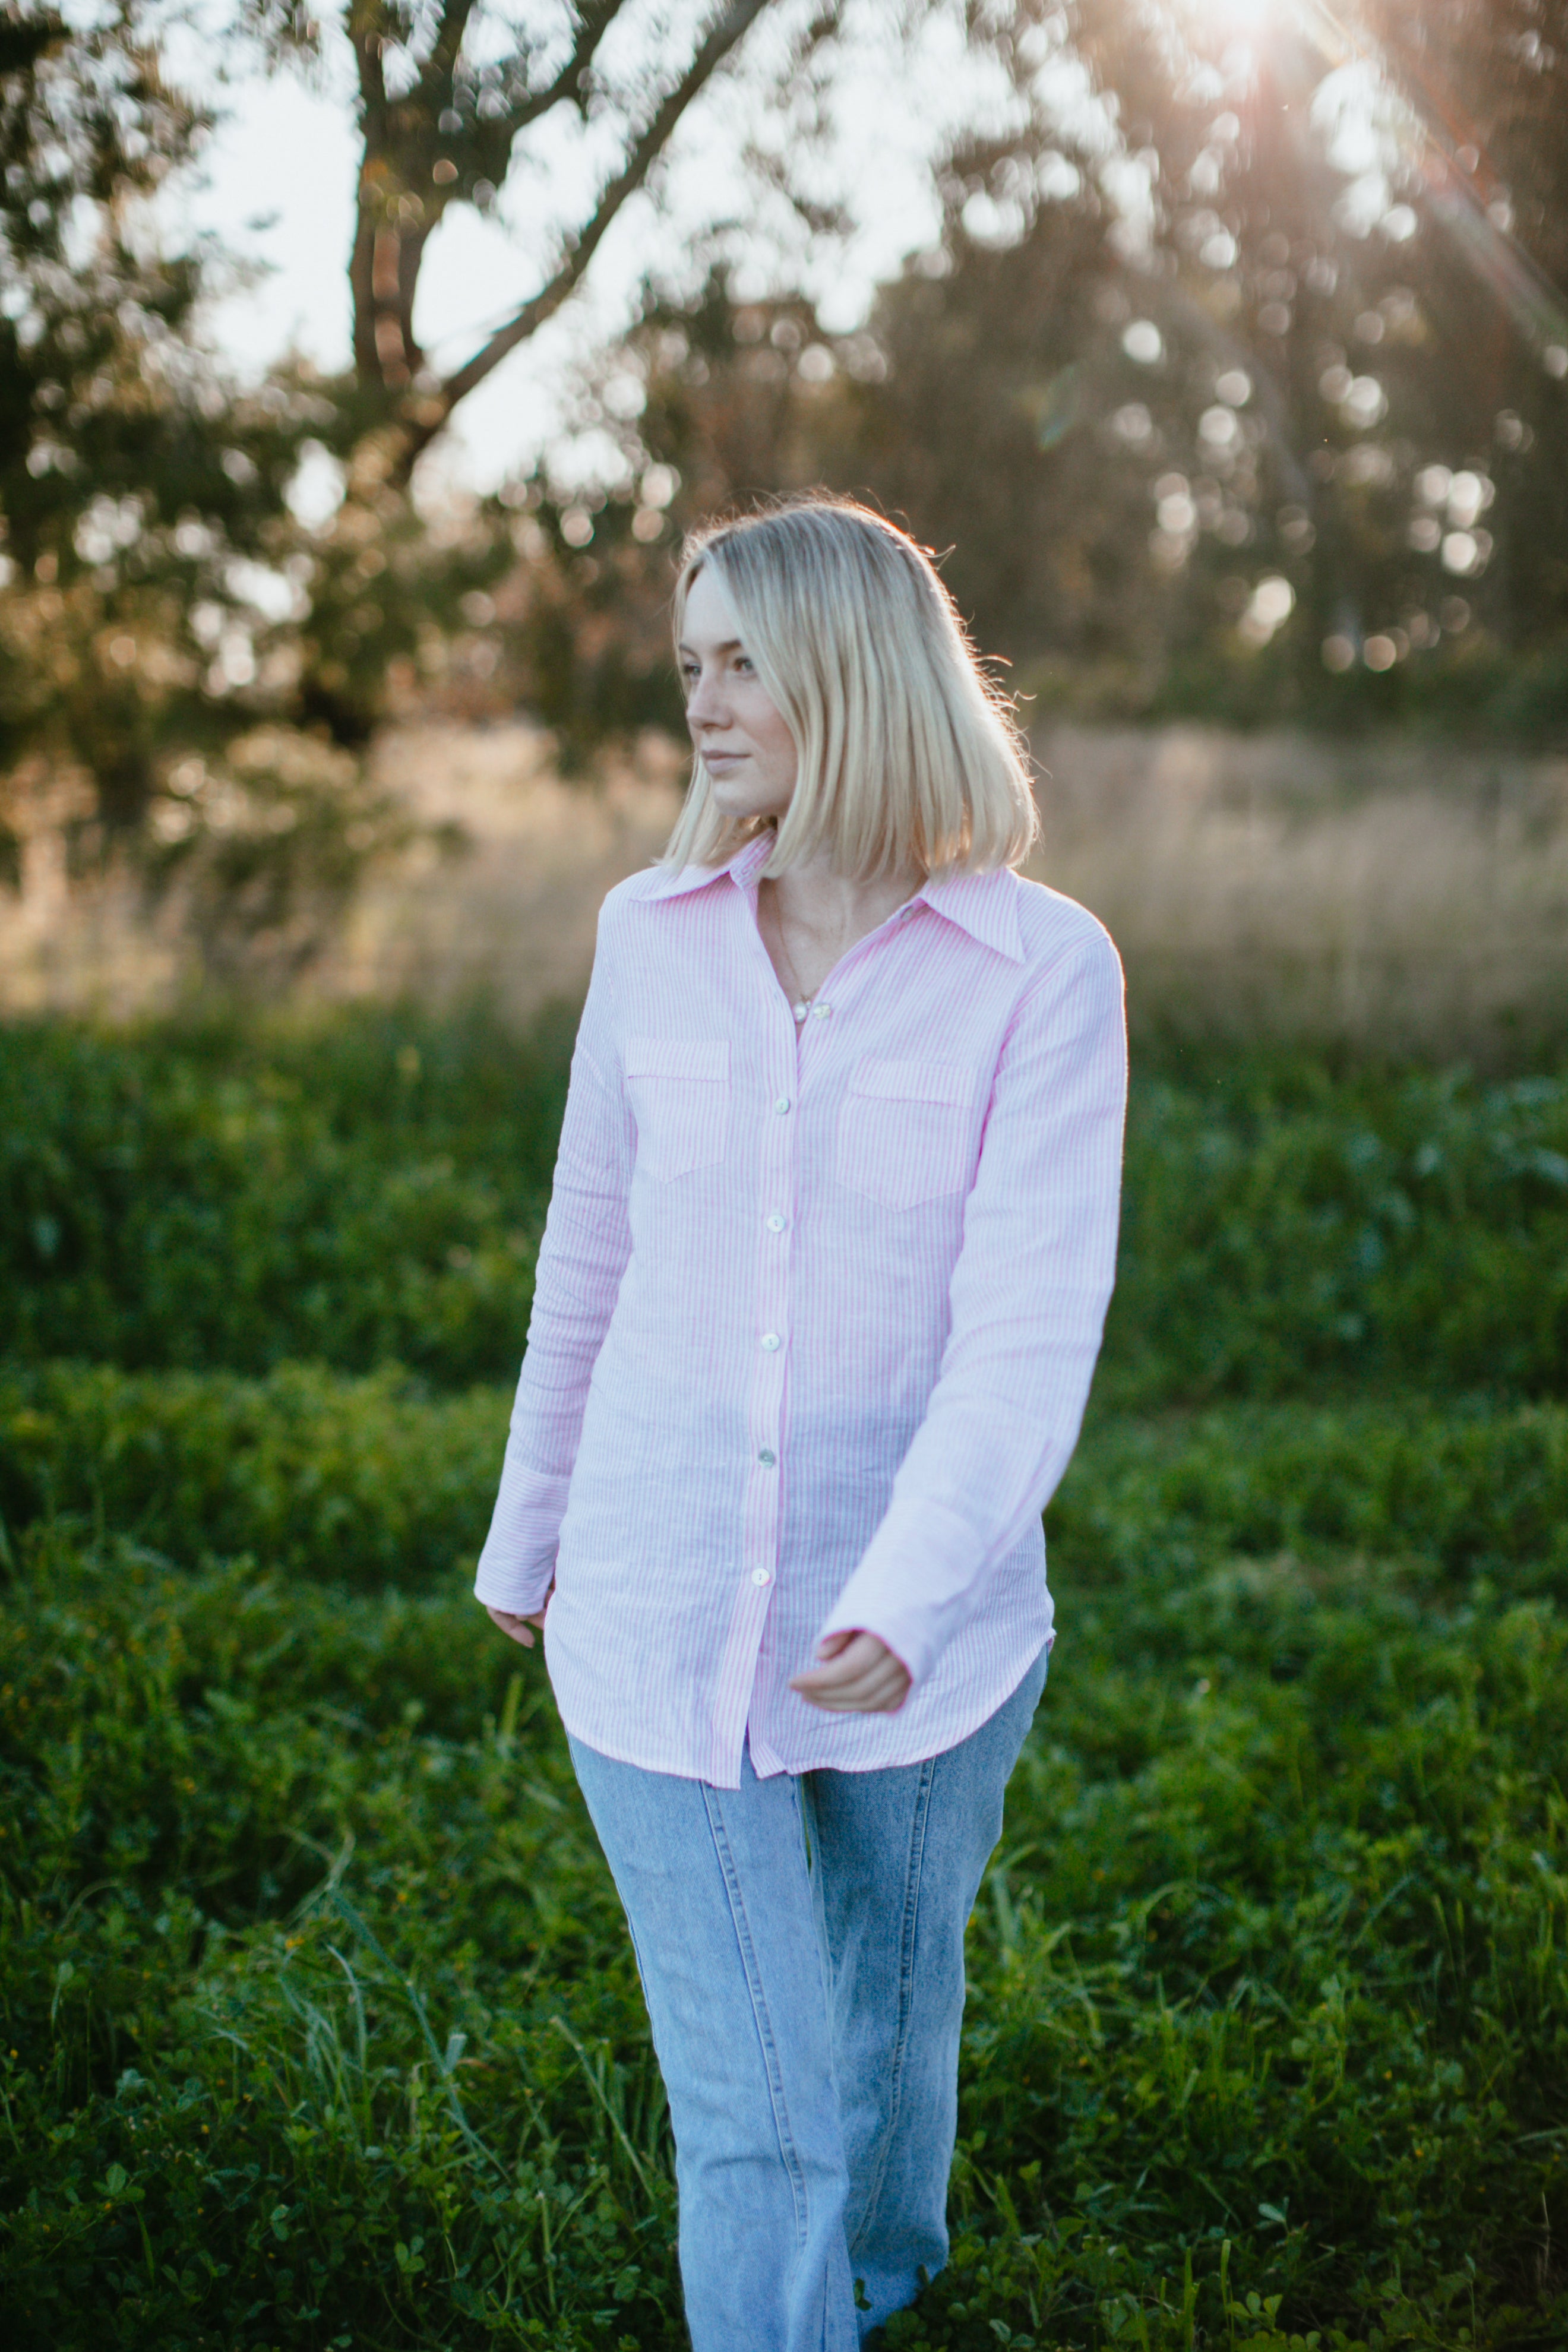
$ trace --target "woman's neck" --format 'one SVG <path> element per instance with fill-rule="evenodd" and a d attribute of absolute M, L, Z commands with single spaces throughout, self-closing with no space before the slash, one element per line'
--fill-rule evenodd
<path fill-rule="evenodd" d="M 860 940 L 878 928 L 921 887 L 922 877 L 914 872 L 858 881 L 836 870 L 825 856 L 803 862 L 759 886 L 758 925 L 783 988 L 791 998 L 814 996 L 837 962 Z"/>

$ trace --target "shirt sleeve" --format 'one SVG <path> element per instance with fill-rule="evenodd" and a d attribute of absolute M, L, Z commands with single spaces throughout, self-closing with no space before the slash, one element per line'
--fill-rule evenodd
<path fill-rule="evenodd" d="M 1050 968 L 1018 1005 L 999 1060 L 975 1183 L 966 1204 L 963 1243 L 952 1279 L 950 1334 L 925 1415 L 897 1474 L 888 1511 L 821 1631 L 868 1630 L 883 1641 L 921 1684 L 980 1602 L 990 1571 L 1016 1549 L 1061 1479 L 1077 1440 L 1114 1278 L 1127 1069 L 1121 971 L 1114 947 L 1101 931 Z"/>
<path fill-rule="evenodd" d="M 627 1203 L 635 1143 L 610 1013 L 611 982 L 603 919 L 595 968 L 577 1037 L 546 1228 L 540 1247 L 527 1346 L 512 1411 L 499 1494 L 474 1588 L 479 1601 L 522 1615 L 538 1611 L 548 1593 L 594 1366 L 604 1340 L 631 1249 Z"/>

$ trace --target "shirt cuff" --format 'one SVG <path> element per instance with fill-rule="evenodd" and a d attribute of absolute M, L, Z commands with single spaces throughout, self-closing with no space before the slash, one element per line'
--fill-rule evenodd
<path fill-rule="evenodd" d="M 944 1504 L 926 1500 L 894 1501 L 821 1630 L 823 1635 L 857 1629 L 873 1633 L 900 1660 L 917 1686 L 927 1677 L 946 1647 L 972 1614 L 978 1595 L 984 1561 L 984 1543 L 973 1526 Z"/>
<path fill-rule="evenodd" d="M 479 1563 L 474 1593 L 483 1604 L 523 1615 L 536 1613 L 542 1607 L 552 1583 L 561 1522 L 566 1511 L 570 1477 L 511 1469 L 503 1477 L 490 1528 Z"/>

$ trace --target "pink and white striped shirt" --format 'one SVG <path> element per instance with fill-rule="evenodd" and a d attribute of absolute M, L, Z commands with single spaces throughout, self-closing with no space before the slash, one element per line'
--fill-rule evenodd
<path fill-rule="evenodd" d="M 955 1745 L 1001 1705 L 1052 1632 L 1040 1516 L 1076 1443 L 1113 1278 L 1126 1065 L 1120 962 L 1102 928 L 1078 905 L 1009 871 L 932 882 L 843 958 L 798 1026 L 756 926 L 757 874 L 772 844 L 759 837 L 721 869 L 645 870 L 608 895 L 582 1024 L 501 1485 L 475 1590 L 483 1601 L 521 1613 L 548 1605 L 545 1656 L 566 1727 L 594 1749 L 645 1768 L 736 1787 L 745 1739 L 757 1773 L 900 1766 Z M 913 1688 L 897 1715 L 828 1715 L 789 1690 L 825 1632 L 870 1630 L 909 1666 Z"/>

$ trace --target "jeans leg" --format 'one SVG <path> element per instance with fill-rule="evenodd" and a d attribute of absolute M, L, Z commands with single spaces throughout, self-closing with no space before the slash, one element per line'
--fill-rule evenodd
<path fill-rule="evenodd" d="M 759 1781 L 745 1757 L 738 1791 L 613 1761 L 573 1740 L 572 1759 L 630 1924 L 677 2145 L 681 2275 L 694 2352 L 853 2352 L 858 2339 L 844 2229 L 847 2182 L 834 2075 L 828 1993 L 807 1866 L 797 1784 L 785 1775 Z"/>
<path fill-rule="evenodd" d="M 847 2220 L 851 2275 L 863 2284 L 862 2333 L 915 2300 L 922 2273 L 934 2276 L 947 2260 L 946 2192 L 956 2131 L 958 2057 L 964 1996 L 963 1932 L 1002 1827 L 1004 1792 L 1045 1683 L 1047 1659 L 1043 1652 L 1006 1702 L 966 1741 L 915 1766 L 863 1773 L 822 1770 L 804 1777 L 822 1931 L 832 1975 L 836 2074 L 850 2189 Z"/>

